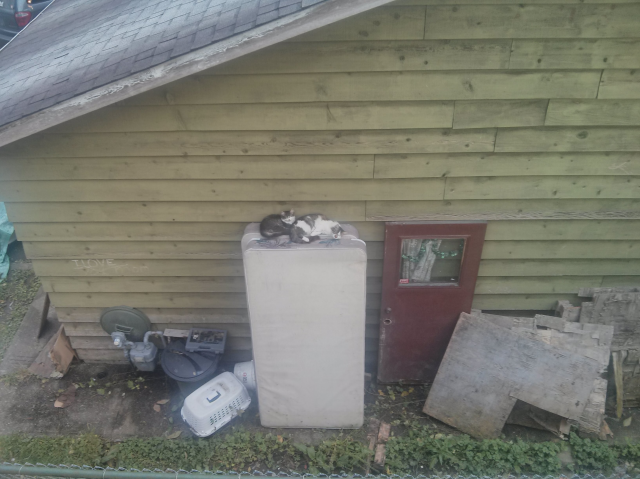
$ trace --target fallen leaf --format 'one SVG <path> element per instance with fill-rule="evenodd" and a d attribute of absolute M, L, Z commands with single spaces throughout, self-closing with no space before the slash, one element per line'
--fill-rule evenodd
<path fill-rule="evenodd" d="M 281 435 L 277 435 L 277 441 L 280 443 L 284 442 L 283 441 L 283 437 Z"/>
<path fill-rule="evenodd" d="M 164 400 L 160 400 L 156 402 L 156 404 L 161 405 L 167 404 L 169 401 L 169 399 L 162 399 Z"/>
<path fill-rule="evenodd" d="M 408 391 L 404 391 L 401 393 L 401 397 L 405 397 L 409 395 L 411 393 Z"/>
<path fill-rule="evenodd" d="M 161 411 L 161 407 L 159 405 L 155 404 L 153 407 L 154 411 L 158 412 L 159 414 Z"/>
<path fill-rule="evenodd" d="M 171 434 L 167 436 L 167 439 L 174 439 L 180 436 L 182 432 L 183 431 L 176 431 Z"/>
<path fill-rule="evenodd" d="M 75 397 L 76 388 L 73 384 L 68 388 L 56 399 L 54 403 L 54 407 L 59 408 L 65 408 L 71 406 L 75 402 L 76 396 Z"/>
<path fill-rule="evenodd" d="M 633 417 L 629 417 L 623 421 L 623 426 L 625 427 L 629 427 L 631 425 Z"/>
<path fill-rule="evenodd" d="M 381 396 L 385 396 L 385 394 L 381 391 L 383 390 L 378 390 L 378 394 Z"/>
<path fill-rule="evenodd" d="M 173 424 L 174 423 L 174 419 L 175 418 L 171 417 L 168 419 L 170 424 Z"/>
<path fill-rule="evenodd" d="M 100 395 L 105 395 L 105 389 L 97 389 L 97 391 L 96 392 Z"/>

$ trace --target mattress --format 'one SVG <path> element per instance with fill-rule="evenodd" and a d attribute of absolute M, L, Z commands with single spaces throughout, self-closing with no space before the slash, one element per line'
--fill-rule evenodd
<path fill-rule="evenodd" d="M 349 225 L 342 225 L 346 232 L 339 241 L 327 237 L 310 244 L 293 244 L 287 236 L 265 241 L 259 234 L 259 224 L 248 225 L 242 240 L 242 245 L 261 424 L 266 427 L 327 428 L 357 428 L 362 426 L 364 407 L 365 313 L 366 291 L 366 245 L 358 236 L 357 230 Z"/>

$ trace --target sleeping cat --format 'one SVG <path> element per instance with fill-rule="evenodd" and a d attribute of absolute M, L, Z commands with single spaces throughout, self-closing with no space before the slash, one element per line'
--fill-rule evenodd
<path fill-rule="evenodd" d="M 335 239 L 339 239 L 344 231 L 338 222 L 332 220 L 321 214 L 309 214 L 298 218 L 294 223 L 291 229 L 290 236 L 291 241 L 295 243 L 307 243 L 319 239 L 321 235 L 330 235 Z"/>
<path fill-rule="evenodd" d="M 268 238 L 272 238 L 284 235 L 289 235 L 293 224 L 296 220 L 293 209 L 289 211 L 284 211 L 279 214 L 273 214 L 268 216 L 263 219 L 260 225 L 260 232 L 263 237 Z"/>

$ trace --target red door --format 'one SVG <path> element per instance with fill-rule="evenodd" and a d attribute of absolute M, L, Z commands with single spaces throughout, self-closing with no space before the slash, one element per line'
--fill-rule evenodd
<path fill-rule="evenodd" d="M 385 383 L 404 382 L 426 383 L 433 380 L 461 312 L 470 313 L 486 229 L 485 222 L 455 223 L 436 222 L 430 223 L 399 222 L 386 224 L 378 369 L 378 380 Z"/>

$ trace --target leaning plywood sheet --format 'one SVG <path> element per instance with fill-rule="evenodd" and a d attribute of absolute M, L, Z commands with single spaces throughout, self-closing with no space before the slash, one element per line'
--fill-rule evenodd
<path fill-rule="evenodd" d="M 488 320 L 462 313 L 424 407 L 424 412 L 452 426 L 477 437 L 498 437 L 517 399 L 563 417 L 577 420 L 583 412 L 601 366 L 599 362 L 549 345 L 541 341 L 523 337 L 516 332 L 494 324 Z"/>

